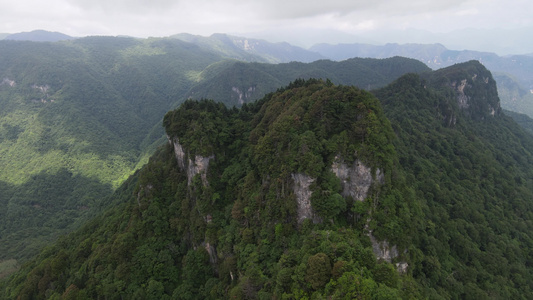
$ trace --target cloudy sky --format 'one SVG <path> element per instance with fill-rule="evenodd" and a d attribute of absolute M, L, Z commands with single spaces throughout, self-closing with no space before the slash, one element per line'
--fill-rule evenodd
<path fill-rule="evenodd" d="M 73 36 L 100 35 L 127 35 L 139 37 L 166 36 L 183 32 L 201 35 L 216 33 L 246 34 L 273 39 L 301 38 L 293 43 L 307 46 L 311 43 L 323 42 L 348 42 L 356 37 L 371 40 L 372 36 L 394 39 L 401 32 L 409 32 L 413 42 L 419 42 L 412 29 L 429 31 L 435 33 L 447 33 L 466 28 L 489 31 L 496 30 L 505 36 L 507 32 L 533 28 L 533 1 L 529 0 L 344 0 L 312 0 L 302 1 L 280 0 L 133 0 L 0 0 L 0 33 L 13 33 L 41 29 L 60 32 Z M 391 42 L 410 42 L 408 38 Z M 531 39 L 532 34 L 523 38 Z M 379 37 L 376 42 L 384 42 Z"/>

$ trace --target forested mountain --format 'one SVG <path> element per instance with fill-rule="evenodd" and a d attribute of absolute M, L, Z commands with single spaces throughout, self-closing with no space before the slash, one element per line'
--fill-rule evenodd
<path fill-rule="evenodd" d="M 211 99 L 222 102 L 229 106 L 238 106 L 261 98 L 266 94 L 275 91 L 278 87 L 286 85 L 298 78 L 318 78 L 329 79 L 336 84 L 351 85 L 366 89 L 373 89 L 384 86 L 406 73 L 419 73 L 431 71 L 427 66 L 417 60 L 399 57 L 378 60 L 357 58 L 336 62 L 325 60 L 321 60 L 306 64 L 298 62 L 284 64 L 245 63 L 237 61 L 225 61 L 211 65 L 200 74 L 201 80 L 187 93 L 188 97 L 197 99 L 204 98 Z"/>
<path fill-rule="evenodd" d="M 0 179 L 3 187 L 0 199 L 0 261 L 9 258 L 25 258 L 34 253 L 47 241 L 54 238 L 63 230 L 70 230 L 73 223 L 80 218 L 89 214 L 145 160 L 161 142 L 164 133 L 160 125 L 163 115 L 178 103 L 194 82 L 194 74 L 222 58 L 214 53 L 204 51 L 193 45 L 176 40 L 139 40 L 128 38 L 93 37 L 58 43 L 45 43 L 10 41 L 0 41 Z"/>
<path fill-rule="evenodd" d="M 14 260 L 25 260 L 38 252 L 40 248 L 58 236 L 76 228 L 89 217 L 110 204 L 107 197 L 136 169 L 146 162 L 155 149 L 164 142 L 164 131 L 160 123 L 166 112 L 175 108 L 188 97 L 209 97 L 226 103 L 231 106 L 257 99 L 298 78 L 329 77 L 334 83 L 351 84 L 357 82 L 367 87 L 383 86 L 405 73 L 424 71 L 429 69 L 415 60 L 397 58 L 386 60 L 353 60 L 337 63 L 322 61 L 309 65 L 301 63 L 283 64 L 275 66 L 264 64 L 248 64 L 226 59 L 225 54 L 203 49 L 196 45 L 173 38 L 159 39 L 141 39 L 110 37 L 89 37 L 61 42 L 0 41 L 0 186 L 2 190 L 0 197 L 0 277 L 13 270 Z M 253 97 L 235 98 L 239 91 L 254 85 Z"/>
<path fill-rule="evenodd" d="M 424 255 L 418 269 L 413 269 L 413 275 L 422 285 L 436 287 L 436 292 L 430 298 L 507 299 L 531 299 L 532 226 L 533 172 L 533 141 L 530 135 L 499 110 L 495 84 L 489 72 L 476 61 L 436 71 L 430 77 L 404 76 L 394 84 L 374 93 L 380 100 L 397 136 L 395 145 L 402 165 L 407 173 L 407 180 L 415 191 L 425 218 L 413 242 Z"/>
<path fill-rule="evenodd" d="M 472 60 L 478 60 L 492 72 L 498 85 L 499 94 L 503 108 L 528 115 L 533 117 L 533 83 L 533 57 L 528 55 L 521 55 L 499 56 L 494 53 L 465 50 L 450 50 L 440 44 L 387 44 L 382 46 L 365 44 L 341 44 L 337 45 L 323 44 L 317 44 L 309 49 L 319 53 L 328 58 L 336 60 L 343 60 L 355 57 L 384 58 L 399 56 L 407 57 L 419 60 L 423 62 L 433 69 L 437 69 Z"/>
<path fill-rule="evenodd" d="M 44 42 L 55 42 L 74 39 L 74 37 L 69 36 L 65 34 L 58 32 L 53 32 L 42 30 L 33 30 L 35 31 L 9 34 L 4 37 L 7 40 L 27 41 Z"/>
<path fill-rule="evenodd" d="M 8 299 L 93 299 L 97 298 L 120 299 L 218 299 L 325 298 L 398 299 L 529 299 L 533 297 L 532 280 L 533 138 L 502 112 L 492 74 L 477 62 L 469 62 L 429 73 L 404 75 L 389 85 L 369 93 L 354 87 L 333 85 L 330 81 L 300 80 L 238 110 L 210 100 L 187 101 L 163 118 L 169 142 L 157 151 L 146 166 L 126 181 L 111 198 L 115 205 L 80 229 L 51 246 L 3 285 L 1 295 Z"/>
<path fill-rule="evenodd" d="M 306 62 L 311 62 L 326 58 L 316 52 L 307 50 L 290 44 L 286 42 L 280 43 L 271 43 L 264 40 L 233 36 L 225 34 L 214 34 L 208 37 L 193 35 L 184 33 L 171 36 L 171 37 L 195 44 L 205 49 L 219 53 L 225 57 L 242 61 L 253 62 L 276 63 L 285 63 L 293 61 Z"/>
<path fill-rule="evenodd" d="M 518 124 L 522 127 L 527 131 L 533 135 L 533 119 L 528 116 L 524 114 L 517 113 L 512 111 L 505 110 L 504 113 L 509 116 L 513 118 L 517 124 Z"/>

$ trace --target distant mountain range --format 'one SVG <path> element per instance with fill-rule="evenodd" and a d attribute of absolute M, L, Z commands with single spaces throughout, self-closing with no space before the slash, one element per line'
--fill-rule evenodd
<path fill-rule="evenodd" d="M 472 60 L 478 60 L 492 72 L 497 83 L 502 106 L 507 109 L 533 116 L 533 69 L 533 55 L 515 55 L 502 57 L 494 53 L 465 50 L 460 51 L 448 49 L 441 44 L 389 44 L 380 46 L 367 44 L 317 44 L 309 49 L 333 60 L 343 60 L 355 57 L 384 58 L 396 56 L 400 56 L 417 59 L 433 69 L 437 69 Z"/>
<path fill-rule="evenodd" d="M 36 30 L 29 32 L 24 32 L 12 34 L 6 34 L 3 39 L 8 40 L 28 41 L 45 42 L 54 42 L 74 39 L 74 37 L 69 36 L 65 34 L 58 32 L 53 32 L 42 30 Z"/>
<path fill-rule="evenodd" d="M 181 33 L 170 37 L 195 44 L 205 49 L 221 52 L 227 57 L 246 61 L 274 63 L 279 63 L 295 61 L 304 62 L 311 62 L 327 58 L 315 52 L 311 51 L 290 44 L 286 42 L 272 43 L 264 40 L 233 36 L 224 34 L 214 34 L 208 37 L 193 35 L 185 33 Z"/>
<path fill-rule="evenodd" d="M 433 71 L 418 59 L 397 56 L 388 58 L 319 59 L 327 56 L 287 44 L 223 35 L 200 37 L 185 34 L 166 38 L 87 37 L 55 42 L 0 40 L 0 299 L 59 299 L 136 298 L 141 299 L 196 298 L 324 298 L 359 297 L 364 288 L 374 299 L 533 299 L 532 281 L 533 183 L 533 138 L 500 108 L 500 99 L 515 99 L 518 112 L 531 94 L 522 82 L 529 82 L 531 56 L 501 57 L 491 53 L 452 51 L 438 45 L 395 45 L 366 49 L 368 54 L 432 57 L 443 65 L 474 57 L 483 62 L 471 61 Z M 29 258 L 63 234 L 76 231 L 30 262 Z M 528 129 L 533 121 L 525 115 L 511 116 Z M 359 181 L 366 182 L 370 197 L 360 196 Z M 6 281 L 2 280 L 26 261 L 20 272 Z M 500 69 L 494 78 L 486 66 Z M 288 61 L 312 59 L 319 57 L 311 63 Z"/>
<path fill-rule="evenodd" d="M 183 33 L 169 37 L 193 44 L 204 50 L 214 52 L 227 58 L 248 62 L 274 63 L 302 62 L 306 63 L 326 59 L 339 61 L 357 57 L 366 58 L 386 58 L 398 56 L 416 59 L 433 69 L 437 69 L 472 60 L 478 60 L 492 72 L 497 82 L 502 107 L 516 112 L 523 113 L 533 117 L 533 59 L 533 54 L 500 56 L 494 53 L 468 50 L 451 50 L 439 43 L 427 44 L 404 44 L 390 43 L 383 45 L 373 45 L 368 43 L 318 44 L 306 49 L 284 42 L 273 43 L 262 39 L 257 39 L 224 34 L 214 34 L 208 37 Z M 39 30 L 35 31 L 3 35 L 5 40 L 19 40 L 46 42 L 69 40 L 75 38 L 62 33 Z M 413 32 L 413 38 L 422 35 L 427 37 L 427 33 Z"/>

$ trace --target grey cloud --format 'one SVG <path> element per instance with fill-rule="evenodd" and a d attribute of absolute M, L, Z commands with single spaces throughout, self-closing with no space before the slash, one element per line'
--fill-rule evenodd
<path fill-rule="evenodd" d="M 426 12 L 439 12 L 459 6 L 460 4 L 468 2 L 468 0 L 433 1 L 421 0 L 410 1 L 388 0 L 373 0 L 375 1 L 361 0 L 352 1 L 346 0 L 335 0 L 325 1 L 321 0 L 299 1 L 292 1 L 275 0 L 271 1 L 259 1 L 253 2 L 260 13 L 264 14 L 267 18 L 278 19 L 287 19 L 313 17 L 320 15 L 330 14 L 342 16 L 354 13 L 361 14 L 369 13 L 369 17 L 376 15 L 386 15 L 390 14 L 399 15 Z"/>
<path fill-rule="evenodd" d="M 180 5 L 182 1 L 164 0 L 66 0 L 66 2 L 83 10 L 97 11 L 105 13 L 115 14 L 128 13 L 141 13 L 164 12 L 175 7 Z"/>

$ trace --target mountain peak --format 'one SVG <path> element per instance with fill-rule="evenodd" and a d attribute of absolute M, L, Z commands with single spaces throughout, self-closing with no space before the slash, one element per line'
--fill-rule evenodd
<path fill-rule="evenodd" d="M 43 42 L 54 42 L 74 39 L 74 37 L 69 36 L 65 34 L 58 32 L 53 32 L 42 30 L 33 30 L 35 31 L 17 33 L 8 35 L 5 39 L 8 40 L 26 41 Z"/>
<path fill-rule="evenodd" d="M 433 73 L 430 80 L 439 86 L 451 88 L 454 91 L 458 107 L 473 119 L 483 119 L 500 115 L 501 111 L 500 100 L 498 96 L 496 83 L 488 69 L 478 61 L 473 60 L 463 63 L 457 64 L 447 68 L 441 69 Z"/>

